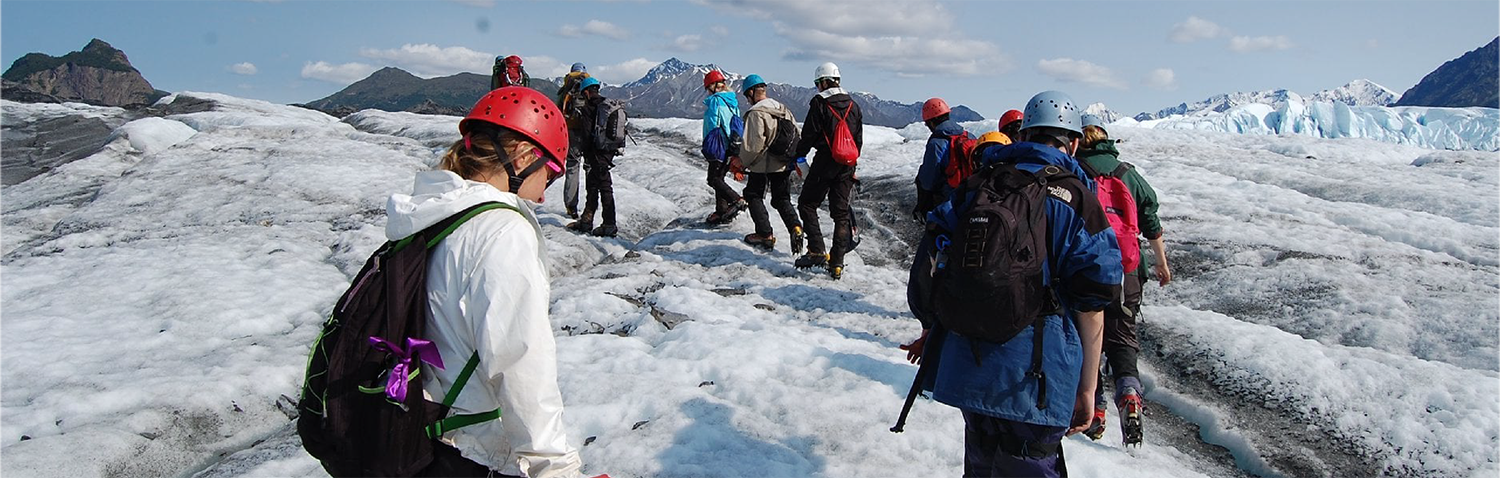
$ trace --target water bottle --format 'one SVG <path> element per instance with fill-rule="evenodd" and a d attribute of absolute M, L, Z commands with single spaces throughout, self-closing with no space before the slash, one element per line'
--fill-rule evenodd
<path fill-rule="evenodd" d="M 809 169 L 809 165 L 805 156 L 796 158 L 795 167 L 799 178 L 805 178 Z"/>

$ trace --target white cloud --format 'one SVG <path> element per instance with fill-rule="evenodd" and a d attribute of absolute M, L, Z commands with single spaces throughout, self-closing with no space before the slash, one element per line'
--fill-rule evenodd
<path fill-rule="evenodd" d="M 359 55 L 376 60 L 380 60 L 408 71 L 420 77 L 431 77 L 451 75 L 462 72 L 473 72 L 488 74 L 494 62 L 494 54 L 476 51 L 463 47 L 440 47 L 430 44 L 406 44 L 399 48 L 382 50 L 370 48 L 362 48 Z"/>
<path fill-rule="evenodd" d="M 556 33 L 561 36 L 575 38 L 587 35 L 595 35 L 610 38 L 617 40 L 623 40 L 629 38 L 630 34 L 627 30 L 614 24 L 607 22 L 595 19 L 587 21 L 582 27 L 570 24 L 563 25 Z"/>
<path fill-rule="evenodd" d="M 1164 68 L 1159 68 L 1151 71 L 1142 81 L 1143 85 L 1153 88 L 1167 91 L 1176 90 L 1178 86 L 1175 77 L 1175 73 L 1172 69 Z"/>
<path fill-rule="evenodd" d="M 367 77 L 378 68 L 370 65 L 359 63 L 330 64 L 322 60 L 315 63 L 311 62 L 305 63 L 301 71 L 301 77 L 311 79 L 320 80 L 343 85 L 351 84 Z"/>
<path fill-rule="evenodd" d="M 661 61 L 653 61 L 642 58 L 637 58 L 617 64 L 589 67 L 590 74 L 606 83 L 616 85 L 638 80 L 652 68 L 658 65 Z"/>
<path fill-rule="evenodd" d="M 1256 37 L 1238 36 L 1231 39 L 1230 44 L 1230 49 L 1236 52 L 1242 53 L 1269 50 L 1286 50 L 1295 46 L 1287 36 L 1264 36 Z"/>
<path fill-rule="evenodd" d="M 1059 58 L 1050 60 L 1044 59 L 1037 62 L 1037 68 L 1041 73 L 1063 82 L 1076 82 L 1096 86 L 1123 90 L 1127 88 L 1125 84 L 1117 79 L 1112 71 L 1108 68 L 1086 61 L 1067 58 Z"/>
<path fill-rule="evenodd" d="M 677 36 L 673 41 L 664 47 L 666 49 L 681 52 L 692 52 L 696 51 L 701 47 L 702 39 L 702 35 L 692 34 Z"/>
<path fill-rule="evenodd" d="M 1228 30 L 1210 21 L 1191 15 L 1187 20 L 1174 26 L 1169 38 L 1175 43 L 1190 43 L 1200 40 L 1210 39 L 1229 34 Z"/>
<path fill-rule="evenodd" d="M 234 64 L 227 67 L 228 71 L 242 75 L 255 75 L 258 71 L 257 67 L 252 63 L 248 62 L 244 62 L 240 63 Z"/>
<path fill-rule="evenodd" d="M 750 2 L 739 0 L 693 0 L 700 4 L 709 5 L 728 13 L 770 21 L 774 31 L 792 45 L 782 53 L 785 59 L 814 62 L 828 61 L 853 63 L 910 77 L 934 76 L 971 76 L 999 72 L 1009 67 L 1009 61 L 997 45 L 988 41 L 966 37 L 956 29 L 954 16 L 937 0 L 831 0 L 816 2 L 801 0 L 769 0 Z"/>
<path fill-rule="evenodd" d="M 730 33 L 729 29 L 722 25 L 715 25 L 711 27 L 710 26 L 709 31 L 714 34 L 721 37 L 728 37 Z"/>

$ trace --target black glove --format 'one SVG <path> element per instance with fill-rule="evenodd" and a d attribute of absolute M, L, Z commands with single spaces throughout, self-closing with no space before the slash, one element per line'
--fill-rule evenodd
<path fill-rule="evenodd" d="M 933 192 L 917 189 L 917 200 L 912 212 L 913 219 L 920 224 L 926 224 L 927 213 L 932 210 L 935 204 L 937 194 Z"/>

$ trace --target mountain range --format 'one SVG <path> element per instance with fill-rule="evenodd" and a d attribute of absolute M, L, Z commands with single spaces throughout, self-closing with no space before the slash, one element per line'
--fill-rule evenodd
<path fill-rule="evenodd" d="M 301 105 L 339 116 L 367 108 L 395 111 L 463 115 L 477 98 L 489 90 L 489 77 L 470 73 L 427 79 L 422 79 L 396 68 L 386 67 L 330 96 Z M 632 116 L 700 118 L 703 110 L 702 101 L 707 95 L 701 84 L 703 76 L 718 66 L 689 64 L 673 57 L 650 69 L 640 79 L 620 85 L 602 86 L 601 94 L 624 101 Z M 881 99 L 871 93 L 850 92 L 861 107 L 866 124 L 901 127 L 920 121 L 920 103 L 903 103 Z M 806 115 L 809 100 L 817 93 L 817 89 L 778 83 L 768 83 L 768 95 L 787 105 L 799 118 Z M 561 79 L 534 78 L 528 85 L 552 96 L 560 86 Z M 982 120 L 983 116 L 962 104 L 953 108 L 952 118 L 958 121 Z M 732 89 L 737 92 L 743 80 L 742 75 L 725 71 Z M 742 96 L 736 95 L 743 111 L 750 106 Z"/>
<path fill-rule="evenodd" d="M 1316 101 L 1332 103 L 1340 103 L 1350 106 L 1391 106 L 1396 100 L 1397 96 L 1395 92 L 1371 81 L 1364 79 L 1357 79 L 1345 85 L 1305 96 L 1283 89 L 1220 94 L 1192 103 L 1184 103 L 1152 113 L 1140 113 L 1132 117 L 1137 121 L 1146 121 L 1177 116 L 1198 116 L 1215 113 L 1221 113 L 1242 105 L 1256 103 L 1269 105 L 1276 109 L 1282 107 L 1292 95 L 1297 95 L 1300 101 Z M 1107 109 L 1101 103 L 1089 106 L 1105 111 L 1106 121 L 1111 114 L 1116 118 L 1124 116 Z M 1101 112 L 1091 111 L 1097 114 Z"/>

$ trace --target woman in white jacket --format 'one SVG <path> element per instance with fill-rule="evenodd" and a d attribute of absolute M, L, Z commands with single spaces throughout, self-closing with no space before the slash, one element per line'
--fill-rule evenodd
<path fill-rule="evenodd" d="M 499 409 L 502 417 L 442 433 L 433 462 L 420 476 L 478 476 L 577 477 L 581 466 L 577 450 L 567 442 L 562 419 L 563 406 L 557 383 L 555 342 L 548 315 L 550 293 L 542 235 L 532 210 L 521 200 L 541 201 L 547 185 L 562 174 L 568 146 L 567 126 L 555 105 L 541 93 L 525 87 L 505 87 L 486 94 L 458 126 L 463 136 L 443 158 L 439 170 L 418 173 L 412 195 L 396 194 L 389 199 L 386 236 L 393 240 L 403 239 L 474 205 L 494 201 L 514 207 L 487 211 L 462 224 L 431 251 L 427 280 L 430 314 L 426 337 L 437 345 L 445 364 L 462 364 L 477 351 L 479 364 L 455 400 L 450 414 L 473 414 Z M 423 391 L 429 400 L 440 401 L 456 384 L 461 367 L 436 368 L 423 363 Z"/>

